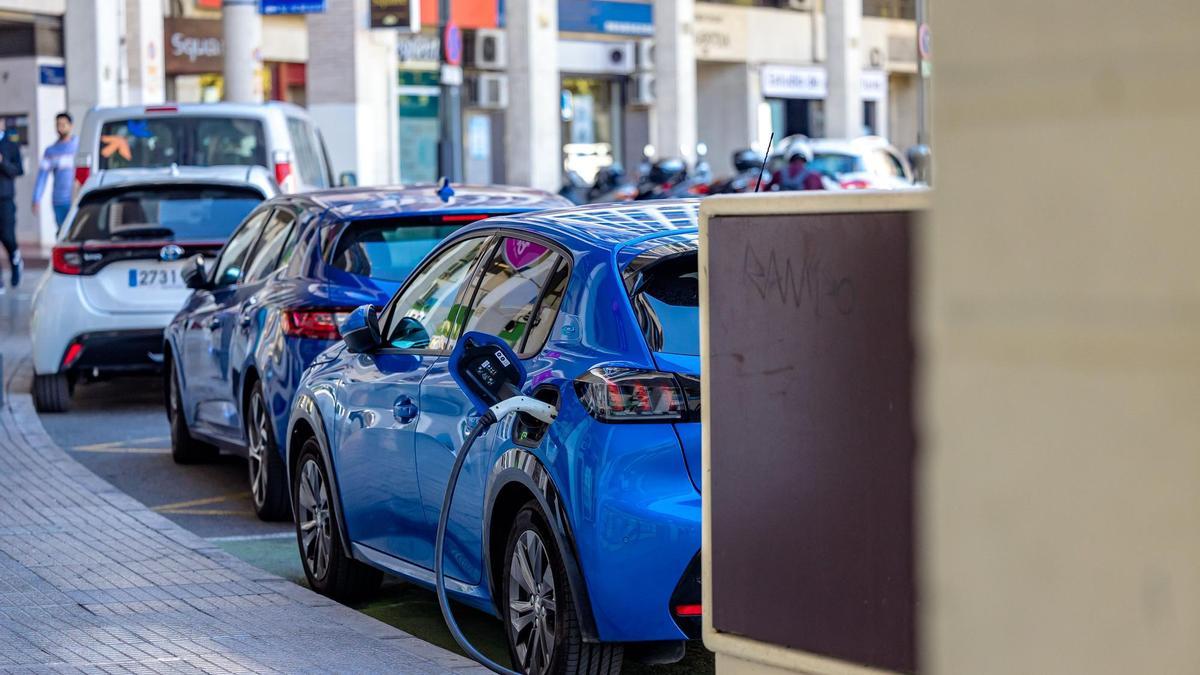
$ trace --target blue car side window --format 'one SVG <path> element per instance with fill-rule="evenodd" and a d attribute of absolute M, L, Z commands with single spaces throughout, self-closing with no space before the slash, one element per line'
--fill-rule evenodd
<path fill-rule="evenodd" d="M 464 308 L 457 303 L 459 291 L 469 275 L 488 238 L 478 237 L 459 242 L 444 250 L 411 279 L 385 312 L 383 333 L 388 343 L 399 349 L 417 349 L 437 351 L 449 351 L 461 326 Z"/>

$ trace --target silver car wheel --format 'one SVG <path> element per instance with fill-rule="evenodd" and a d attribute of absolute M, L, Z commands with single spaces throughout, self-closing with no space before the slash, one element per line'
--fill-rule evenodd
<path fill-rule="evenodd" d="M 319 467 L 313 459 L 307 459 L 301 468 L 297 499 L 300 542 L 305 564 L 312 577 L 319 580 L 324 578 L 328 568 L 332 544 L 332 525 L 330 511 L 330 501 L 327 487 Z"/>
<path fill-rule="evenodd" d="M 544 543 L 535 530 L 526 530 L 520 536 L 514 548 L 510 563 L 509 606 L 508 618 L 516 654 L 523 672 L 534 674 L 548 672 L 552 659 L 555 639 L 556 599 L 553 572 Z"/>
<path fill-rule="evenodd" d="M 251 398 L 249 414 L 248 437 L 248 451 L 247 455 L 250 485 L 255 505 L 260 509 L 265 504 L 267 493 L 267 469 L 269 464 L 267 454 L 270 450 L 268 446 L 269 430 L 269 420 L 264 402 L 260 393 L 256 391 Z"/>

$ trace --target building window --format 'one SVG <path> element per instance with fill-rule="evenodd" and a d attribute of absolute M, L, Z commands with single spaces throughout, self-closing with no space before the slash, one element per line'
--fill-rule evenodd
<path fill-rule="evenodd" d="M 863 0 L 863 16 L 914 20 L 916 13 L 916 0 Z"/>

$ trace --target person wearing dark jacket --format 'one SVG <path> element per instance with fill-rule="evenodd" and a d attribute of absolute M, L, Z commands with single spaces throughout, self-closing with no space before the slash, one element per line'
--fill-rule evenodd
<path fill-rule="evenodd" d="M 0 244 L 8 255 L 11 271 L 11 281 L 14 288 L 20 284 L 23 264 L 17 243 L 16 232 L 15 178 L 24 174 L 19 145 L 10 138 L 6 132 L 3 120 L 0 118 Z M 4 287 L 0 281 L 0 291 Z"/>

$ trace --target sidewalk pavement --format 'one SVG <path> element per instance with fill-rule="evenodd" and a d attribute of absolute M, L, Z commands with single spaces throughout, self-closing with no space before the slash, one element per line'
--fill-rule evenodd
<path fill-rule="evenodd" d="M 238 673 L 483 673 L 488 671 L 465 659 L 238 560 L 154 512 L 85 469 L 50 439 L 41 425 L 28 394 L 29 371 L 26 292 L 10 292 L 0 298 L 0 351 L 6 395 L 0 407 L 0 673 Z"/>

